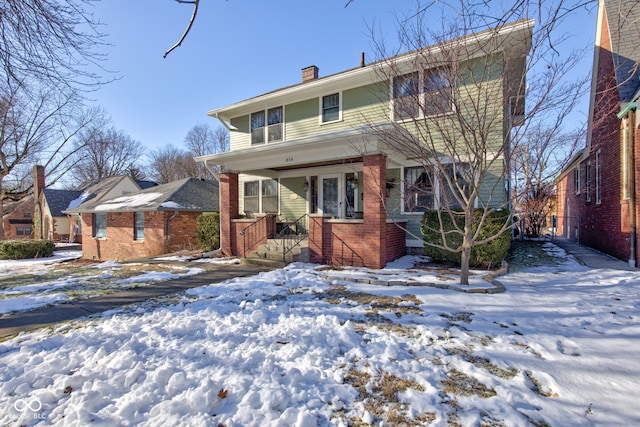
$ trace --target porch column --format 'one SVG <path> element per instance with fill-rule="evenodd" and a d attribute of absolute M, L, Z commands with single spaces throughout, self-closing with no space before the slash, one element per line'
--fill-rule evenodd
<path fill-rule="evenodd" d="M 231 172 L 224 172 L 220 174 L 220 195 L 219 199 L 220 219 L 220 245 L 222 253 L 226 256 L 238 255 L 232 250 L 235 246 L 233 240 L 236 236 L 232 226 L 232 220 L 238 218 L 239 205 L 238 174 Z"/>
<path fill-rule="evenodd" d="M 364 245 L 366 252 L 363 256 L 365 266 L 371 268 L 382 268 L 386 262 L 386 213 L 385 209 L 386 189 L 386 156 L 379 154 L 367 155 L 363 157 L 363 178 L 364 184 L 363 207 L 364 231 Z"/>

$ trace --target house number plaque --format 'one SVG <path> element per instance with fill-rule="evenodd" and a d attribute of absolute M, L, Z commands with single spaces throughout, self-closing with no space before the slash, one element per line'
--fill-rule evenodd
<path fill-rule="evenodd" d="M 286 157 L 285 159 L 285 163 L 290 163 L 294 161 L 294 158 L 292 157 Z"/>

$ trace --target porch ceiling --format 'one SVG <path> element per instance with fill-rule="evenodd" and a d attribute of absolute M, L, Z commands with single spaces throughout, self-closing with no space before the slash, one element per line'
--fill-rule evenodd
<path fill-rule="evenodd" d="M 222 165 L 227 171 L 241 173 L 249 173 L 262 170 L 285 170 L 322 165 L 349 163 L 361 161 L 363 155 L 380 153 L 387 154 L 386 145 L 379 137 L 374 128 L 367 126 L 305 137 L 287 141 L 267 144 L 246 149 L 204 156 L 196 157 L 196 161 L 214 165 Z"/>

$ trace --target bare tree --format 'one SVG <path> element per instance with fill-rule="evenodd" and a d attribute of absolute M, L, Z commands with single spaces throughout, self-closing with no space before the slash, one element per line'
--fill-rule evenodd
<path fill-rule="evenodd" d="M 489 224 L 492 213 L 509 207 L 509 176 L 511 153 L 532 122 L 548 120 L 553 111 L 570 111 L 572 98 L 566 94 L 566 82 L 572 80 L 579 55 L 560 56 L 558 50 L 564 40 L 563 34 L 556 38 L 555 31 L 566 9 L 576 7 L 577 3 L 559 0 L 551 4 L 525 1 L 509 2 L 503 13 L 487 2 L 447 2 L 444 6 L 455 13 L 438 13 L 439 2 L 432 2 L 398 22 L 399 44 L 398 51 L 412 51 L 413 55 L 393 55 L 386 50 L 384 40 L 375 40 L 381 59 L 377 65 L 381 80 L 389 83 L 393 126 L 376 129 L 395 155 L 415 162 L 417 167 L 404 172 L 404 212 L 437 210 L 439 226 L 433 231 L 440 235 L 440 242 L 424 241 L 428 245 L 460 255 L 461 271 L 460 283 L 468 284 L 472 248 L 490 243 L 512 228 L 510 215 L 490 236 L 483 234 Z M 442 16 L 442 26 L 438 28 L 425 18 L 433 15 Z M 505 23 L 535 15 L 539 20 L 534 28 L 531 21 L 521 20 L 509 26 Z M 488 24 L 499 25 L 495 28 L 477 33 Z"/>
<path fill-rule="evenodd" d="M 193 156 L 200 156 L 229 151 L 229 134 L 227 130 L 221 127 L 213 129 L 207 124 L 198 123 L 190 129 L 185 138 L 186 147 L 189 149 Z M 203 164 L 197 164 L 198 168 L 198 177 L 207 177 L 218 178 L 220 171 L 218 165 L 213 169 L 206 169 Z"/>
<path fill-rule="evenodd" d="M 69 167 L 68 156 L 70 141 L 91 122 L 92 116 L 80 111 L 77 97 L 70 91 L 62 91 L 56 88 L 29 87 L 25 84 L 11 81 L 0 86 L 0 212 L 4 199 L 19 200 L 30 193 L 33 186 L 32 167 L 35 163 L 44 165 L 48 173 L 48 184 L 53 184 L 67 172 Z"/>
<path fill-rule="evenodd" d="M 89 10 L 95 0 L 4 0 L 0 6 L 0 62 L 2 69 L 2 79 L 22 83 L 29 80 L 52 86 L 88 90 L 104 82 L 94 70 L 104 71 L 100 64 L 105 57 L 95 50 L 104 45 L 103 36 L 100 32 L 98 24 Z"/>
<path fill-rule="evenodd" d="M 553 180 L 572 159 L 578 150 L 579 144 L 584 141 L 586 119 L 582 127 L 574 130 L 571 134 L 565 131 L 559 126 L 541 128 L 540 124 L 531 126 L 527 134 L 522 136 L 511 154 L 511 165 L 513 181 L 512 194 L 514 215 L 518 216 L 522 225 L 522 232 L 529 237 L 539 237 L 551 213 L 555 199 L 554 185 Z"/>
<path fill-rule="evenodd" d="M 193 156 L 190 152 L 168 145 L 167 147 L 152 151 L 149 155 L 150 159 L 148 175 L 155 181 L 159 183 L 165 183 L 190 177 L 198 177 L 198 166 L 194 160 Z"/>
<path fill-rule="evenodd" d="M 142 144 L 132 138 L 122 130 L 117 130 L 111 125 L 110 120 L 98 109 L 100 120 L 96 120 L 91 126 L 83 129 L 75 143 L 73 156 L 74 164 L 71 174 L 76 188 L 87 183 L 113 176 L 128 174 L 132 168 L 137 166 L 144 152 L 144 148 Z"/>

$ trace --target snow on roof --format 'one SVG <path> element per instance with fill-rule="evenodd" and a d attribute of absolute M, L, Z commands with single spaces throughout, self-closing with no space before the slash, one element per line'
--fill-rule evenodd
<path fill-rule="evenodd" d="M 74 199 L 71 201 L 66 209 L 68 210 L 73 209 L 77 207 L 85 201 L 90 195 L 91 197 L 91 193 L 85 191 L 81 193 L 81 194 L 78 198 Z"/>
<path fill-rule="evenodd" d="M 148 193 L 139 193 L 120 197 L 108 200 L 94 208 L 95 211 L 134 210 L 140 208 L 151 207 L 158 198 L 163 196 L 163 193 L 157 192 L 150 192 Z"/>

